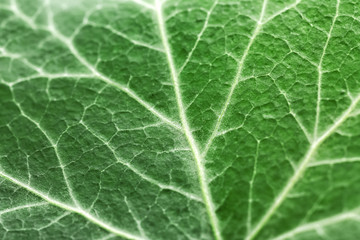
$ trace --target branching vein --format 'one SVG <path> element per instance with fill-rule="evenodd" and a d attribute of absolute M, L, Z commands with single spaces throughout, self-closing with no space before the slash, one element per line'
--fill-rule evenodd
<path fill-rule="evenodd" d="M 23 205 L 7 209 L 2 210 L 0 211 L 0 215 L 7 213 L 9 213 L 20 210 L 25 209 L 36 207 L 47 205 L 49 204 L 46 202 L 38 202 L 40 203 L 35 203 Z"/>

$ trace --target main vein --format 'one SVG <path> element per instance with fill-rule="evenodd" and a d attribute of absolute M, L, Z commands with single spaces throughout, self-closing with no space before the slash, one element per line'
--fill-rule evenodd
<path fill-rule="evenodd" d="M 203 160 L 196 142 L 193 136 L 188 122 L 183 104 L 179 82 L 178 76 L 171 51 L 168 41 L 165 24 L 163 16 L 161 0 L 156 0 L 156 13 L 160 32 L 162 41 L 165 51 L 170 71 L 171 77 L 173 82 L 175 94 L 182 126 L 186 138 L 190 146 L 194 158 L 196 163 L 198 177 L 202 194 L 206 208 L 207 212 L 213 231 L 215 239 L 220 240 L 222 239 L 214 206 L 207 183 L 205 169 L 203 165 Z"/>

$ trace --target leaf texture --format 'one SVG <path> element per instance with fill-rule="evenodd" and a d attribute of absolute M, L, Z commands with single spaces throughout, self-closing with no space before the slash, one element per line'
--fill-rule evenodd
<path fill-rule="evenodd" d="M 75 0 L 0 0 L 0 235 L 2 239 L 87 239 L 102 240 L 128 239 L 305 240 L 320 239 L 329 240 L 360 239 L 360 200 L 360 124 L 360 74 L 358 68 L 360 61 L 360 3 L 355 0 L 200 0 Z"/>

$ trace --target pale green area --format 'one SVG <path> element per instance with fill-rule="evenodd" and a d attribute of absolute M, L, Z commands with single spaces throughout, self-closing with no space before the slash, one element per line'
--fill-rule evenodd
<path fill-rule="evenodd" d="M 110 240 L 121 239 L 314 240 L 360 240 L 360 71 L 360 2 L 356 0 L 135 0 L 0 0 L 0 239 L 76 239 Z"/>

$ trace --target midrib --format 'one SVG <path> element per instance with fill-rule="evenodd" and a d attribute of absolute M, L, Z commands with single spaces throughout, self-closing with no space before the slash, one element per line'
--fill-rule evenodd
<path fill-rule="evenodd" d="M 200 152 L 196 142 L 192 134 L 186 115 L 185 110 L 182 99 L 181 92 L 179 85 L 179 81 L 178 74 L 176 70 L 173 58 L 169 44 L 167 35 L 166 28 L 163 16 L 161 0 L 156 0 L 155 4 L 155 8 L 159 29 L 169 68 L 174 87 L 178 109 L 182 127 L 184 131 L 185 136 L 190 147 L 196 164 L 198 178 L 204 202 L 208 216 L 213 232 L 215 239 L 220 240 L 222 239 L 221 233 L 219 228 L 218 223 L 217 217 L 215 213 L 215 209 L 210 193 L 207 183 L 205 169 L 203 165 L 203 160 Z"/>

